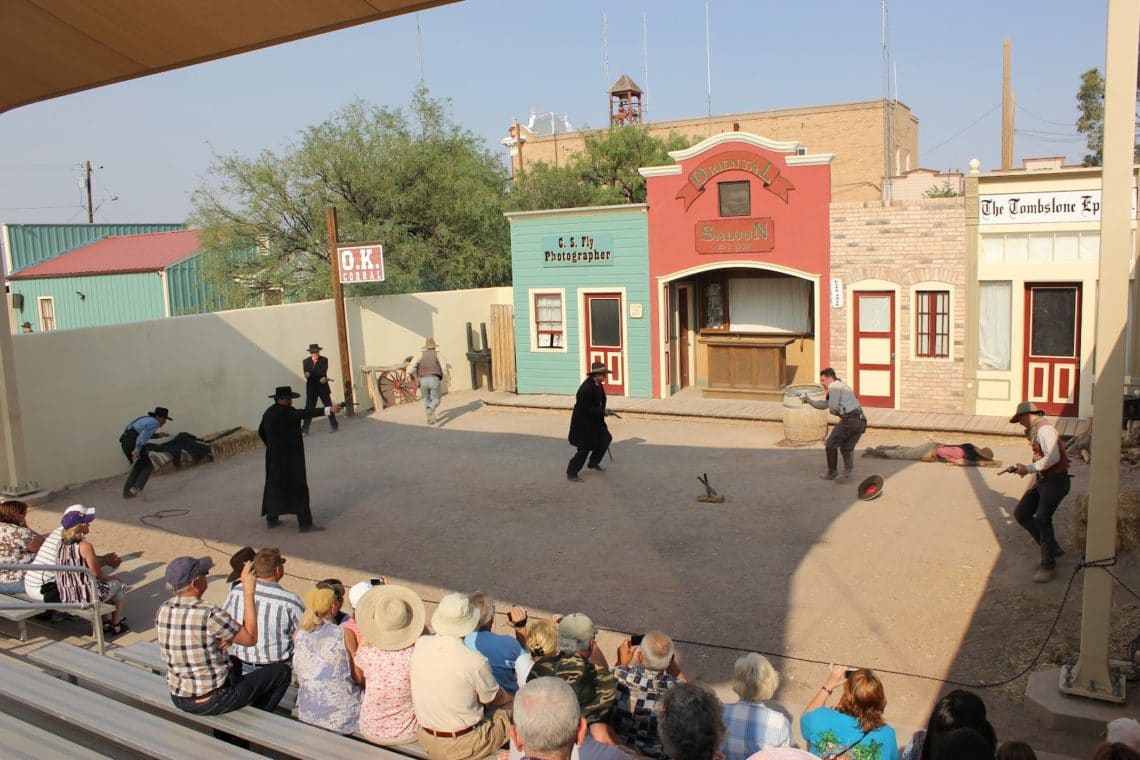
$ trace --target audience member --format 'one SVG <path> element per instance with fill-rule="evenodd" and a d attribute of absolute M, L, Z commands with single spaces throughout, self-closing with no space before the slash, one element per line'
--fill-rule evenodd
<path fill-rule="evenodd" d="M 564 680 L 552 677 L 541 677 L 528 682 L 517 692 L 514 703 L 513 720 L 510 733 L 513 744 L 528 758 L 539 760 L 570 760 L 575 746 L 582 744 L 587 732 L 587 722 L 580 716 L 577 696 Z"/>
<path fill-rule="evenodd" d="M 901 754 L 902 760 L 929 760 L 933 757 L 939 741 L 944 734 L 961 727 L 972 728 L 986 738 L 995 750 L 997 746 L 996 734 L 987 719 L 985 705 L 982 699 L 974 693 L 958 689 L 951 691 L 938 700 L 932 712 L 925 730 L 915 732 Z"/>
<path fill-rule="evenodd" d="M 510 723 L 510 694 L 498 686 L 487 659 L 466 647 L 462 639 L 477 629 L 479 614 L 466 596 L 452 592 L 441 599 L 430 622 L 435 635 L 425 635 L 416 642 L 411 660 L 411 681 L 414 710 L 420 725 L 420 741 L 433 760 L 478 760 L 496 751 L 507 742 Z"/>
<path fill-rule="evenodd" d="M 779 676 L 767 658 L 757 653 L 751 653 L 736 659 L 731 687 L 740 699 L 737 703 L 725 705 L 723 719 L 726 726 L 726 733 L 722 752 L 727 760 L 745 760 L 754 753 L 772 747 L 791 747 L 791 722 L 783 713 L 763 703 L 773 696 L 779 685 Z"/>
<path fill-rule="evenodd" d="M 243 672 L 248 673 L 259 667 L 279 663 L 289 666 L 293 652 L 294 636 L 305 608 L 297 595 L 280 587 L 279 582 L 284 575 L 285 559 L 276 547 L 260 549 L 252 560 L 256 577 L 256 594 L 258 603 L 260 636 L 256 644 L 248 646 L 232 645 L 230 653 L 241 661 Z M 244 615 L 244 593 L 238 589 L 231 589 L 224 605 L 225 610 L 235 619 L 242 619 Z"/>
<path fill-rule="evenodd" d="M 33 569 L 26 572 L 24 578 L 24 594 L 36 601 L 59 601 L 54 571 L 37 570 Z M 44 539 L 32 562 L 36 565 L 53 565 L 57 563 L 59 548 L 63 531 L 62 525 L 57 525 Z M 100 555 L 96 558 L 101 566 L 115 568 L 119 567 L 120 561 L 118 555 L 112 552 L 104 555 Z M 68 506 L 64 514 L 75 512 L 82 515 L 94 515 L 96 510 L 79 504 Z"/>
<path fill-rule="evenodd" d="M 529 678 L 529 674 L 536 660 L 556 656 L 558 652 L 559 626 L 553 619 L 529 621 L 525 635 L 521 637 L 525 642 L 525 650 L 516 661 L 516 675 L 518 683 L 526 683 Z"/>
<path fill-rule="evenodd" d="M 85 539 L 95 518 L 94 509 L 82 513 L 75 511 L 65 513 L 61 519 L 62 532 L 56 564 L 71 567 L 85 567 L 95 575 L 95 591 L 100 602 L 114 605 L 109 620 L 103 620 L 103 629 L 106 634 L 116 636 L 130 630 L 126 618 L 122 616 L 125 598 L 125 585 L 120 581 L 104 573 L 102 564 L 91 543 Z M 62 571 L 56 571 L 56 583 L 60 602 L 91 604 L 93 590 L 88 578 L 81 573 Z"/>
<path fill-rule="evenodd" d="M 28 564 L 32 563 L 39 548 L 44 543 L 44 538 L 28 528 L 26 522 L 27 506 L 24 502 L 16 500 L 4 500 L 0 505 L 0 563 L 21 564 Z M 25 587 L 24 580 L 25 570 L 0 570 L 0 594 L 22 594 Z"/>
<path fill-rule="evenodd" d="M 795 748 L 770 748 L 750 756 L 747 760 L 817 760 L 817 756 L 803 750 Z"/>
<path fill-rule="evenodd" d="M 639 645 L 634 647 L 631 639 L 627 639 L 619 646 L 614 674 L 617 680 L 614 716 L 615 728 L 618 738 L 648 758 L 663 758 L 663 752 L 657 726 L 660 703 L 669 689 L 685 679 L 676 660 L 674 646 L 670 637 L 658 630 L 645 633 Z"/>
<path fill-rule="evenodd" d="M 701 685 L 690 683 L 679 683 L 667 691 L 661 701 L 658 724 L 660 741 L 665 756 L 673 760 L 712 760 L 717 757 L 725 735 L 725 726 L 722 721 L 723 705 L 712 691 Z"/>
<path fill-rule="evenodd" d="M 1106 728 L 1106 740 L 1110 743 L 1122 743 L 1134 750 L 1140 752 L 1140 722 L 1132 718 L 1117 718 L 1108 722 Z"/>
<path fill-rule="evenodd" d="M 535 662 L 527 677 L 528 681 L 543 677 L 556 677 L 566 682 L 572 689 L 577 697 L 581 715 L 587 722 L 591 736 L 603 743 L 613 744 L 617 742 L 609 725 L 616 699 L 616 679 L 609 669 L 595 665 L 591 658 L 596 649 L 596 630 L 590 618 L 580 612 L 565 616 L 558 624 L 558 643 L 556 652 Z"/>
<path fill-rule="evenodd" d="M 332 591 L 334 595 L 335 605 L 335 611 L 331 621 L 338 626 L 343 625 L 347 620 L 351 619 L 351 615 L 343 611 L 343 608 L 346 596 L 346 588 L 341 580 L 332 578 L 319 581 L 316 585 L 317 589 L 327 589 Z"/>
<path fill-rule="evenodd" d="M 354 668 L 346 646 L 344 629 L 333 622 L 337 608 L 335 591 L 328 589 L 314 588 L 306 594 L 304 612 L 296 635 L 292 665 L 299 687 L 297 704 L 299 720 L 344 735 L 356 733 L 361 703 L 363 678 L 354 677 Z"/>
<path fill-rule="evenodd" d="M 1021 741 L 1005 741 L 998 748 L 995 756 L 996 760 L 1037 760 L 1037 756 L 1031 746 L 1025 742 Z"/>
<path fill-rule="evenodd" d="M 354 602 L 354 619 L 359 631 L 359 644 L 354 657 L 354 666 L 364 682 L 364 694 L 360 715 L 360 733 L 370 742 L 382 745 L 408 744 L 416 741 L 420 732 L 412 697 L 411 662 L 416 641 L 424 632 L 425 610 L 423 602 L 415 592 L 405 587 L 385 584 L 377 586 L 368 585 L 368 591 Z"/>
<path fill-rule="evenodd" d="M 229 561 L 231 570 L 224 581 L 230 585 L 230 590 L 240 587 L 240 577 L 245 565 L 252 561 L 256 555 L 256 550 L 250 546 L 246 546 L 236 552 L 231 556 Z"/>
<path fill-rule="evenodd" d="M 1103 741 L 1096 747 L 1092 756 L 1092 760 L 1140 760 L 1140 753 L 1132 749 L 1124 743 Z"/>
<path fill-rule="evenodd" d="M 514 694 L 519 688 L 515 667 L 518 658 L 524 650 L 514 635 L 510 636 L 492 633 L 496 610 L 494 600 L 482 591 L 469 594 L 469 600 L 479 613 L 479 622 L 477 630 L 465 637 L 464 641 L 469 648 L 482 654 L 490 663 L 496 682 L 509 693 Z"/>
<path fill-rule="evenodd" d="M 995 760 L 995 750 L 993 744 L 988 737 L 970 727 L 960 727 L 941 734 L 930 760 Z"/>
<path fill-rule="evenodd" d="M 841 756 L 857 746 L 866 746 L 871 753 L 878 752 L 880 760 L 899 760 L 898 745 L 894 729 L 887 725 L 883 717 L 886 701 L 882 684 L 871 670 L 832 665 L 827 681 L 806 707 L 800 722 L 800 730 L 810 752 L 819 756 L 829 753 L 837 757 Z M 826 706 L 827 698 L 841 686 L 842 693 L 835 710 Z"/>
<path fill-rule="evenodd" d="M 248 705 L 269 711 L 274 710 L 290 684 L 290 669 L 284 662 L 270 665 L 243 676 L 239 666 L 231 664 L 226 652 L 228 645 L 252 646 L 258 642 L 258 606 L 255 595 L 256 581 L 251 562 L 242 572 L 243 619 L 240 624 L 222 609 L 201 599 L 208 586 L 207 574 L 214 564 L 210 558 L 179 557 L 169 563 L 165 572 L 166 585 L 176 594 L 161 605 L 156 613 L 155 630 L 162 660 L 167 666 L 167 680 L 173 702 L 180 710 L 201 715 L 215 715 L 232 711 Z"/>

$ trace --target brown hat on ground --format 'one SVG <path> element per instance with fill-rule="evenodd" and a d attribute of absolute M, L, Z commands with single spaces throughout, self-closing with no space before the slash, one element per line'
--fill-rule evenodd
<path fill-rule="evenodd" d="M 246 546 L 239 550 L 231 556 L 230 561 L 231 571 L 226 578 L 226 583 L 232 583 L 240 577 L 245 564 L 253 560 L 257 552 L 251 546 Z"/>

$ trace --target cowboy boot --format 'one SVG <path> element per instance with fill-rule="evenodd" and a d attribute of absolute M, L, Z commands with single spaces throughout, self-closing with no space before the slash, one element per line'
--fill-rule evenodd
<path fill-rule="evenodd" d="M 854 467 L 854 452 L 847 450 L 841 450 L 841 452 L 844 464 L 844 471 L 843 475 L 840 479 L 845 481 L 850 479 L 853 473 Z"/>
<path fill-rule="evenodd" d="M 837 476 L 838 451 L 836 449 L 826 448 L 825 452 L 827 464 L 827 472 L 818 476 L 822 479 L 827 480 L 835 480 Z"/>

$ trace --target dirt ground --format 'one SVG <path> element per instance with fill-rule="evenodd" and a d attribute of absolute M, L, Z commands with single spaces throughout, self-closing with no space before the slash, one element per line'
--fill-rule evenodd
<path fill-rule="evenodd" d="M 567 414 L 485 408 L 474 394 L 445 396 L 438 426 L 427 427 L 418 403 L 344 421 L 337 436 L 318 421 L 306 441 L 314 516 L 327 531 L 300 535 L 291 519 L 271 531 L 258 516 L 263 473 L 261 450 L 152 478 L 143 499 L 123 501 L 118 477 L 58 493 L 28 518 L 33 529 L 48 530 L 68 504 L 79 502 L 99 509 L 91 538 L 97 549 L 127 555 L 119 574 L 131 584 L 126 611 L 134 630 L 116 643 L 152 638 L 153 611 L 166 596 L 161 577 L 164 564 L 177 554 L 211 555 L 220 568 L 207 597 L 221 602 L 228 555 L 245 544 L 279 546 L 289 560 L 284 585 L 302 595 L 316 578 L 338 577 L 349 583 L 379 574 L 414 588 L 431 604 L 449 589 L 482 590 L 538 613 L 584 611 L 602 628 L 601 643 L 610 658 L 623 635 L 658 627 L 676 638 L 688 677 L 711 684 L 729 701 L 732 661 L 746 650 L 767 653 L 784 679 L 776 698 L 795 719 L 823 681 L 828 661 L 872 667 L 883 675 L 888 697 L 887 716 L 902 740 L 924 723 L 947 678 L 972 684 L 1007 680 L 1031 664 L 1052 625 L 1079 552 L 1069 551 L 1051 584 L 1031 584 L 1038 551 L 1011 515 L 1025 482 L 997 470 L 858 458 L 857 475 L 882 474 L 887 480 L 881 499 L 858 502 L 855 483 L 838 485 L 816 479 L 823 466 L 823 449 L 781 447 L 781 425 L 624 417 L 610 422 L 615 442 L 604 473 L 583 470 L 584 484 L 565 481 Z M 999 688 L 980 688 L 1001 739 L 1029 739 L 1037 749 L 1087 758 L 1094 740 L 1044 730 L 1022 707 L 1025 676 Z M 1081 576 L 1076 577 L 1054 635 L 1033 670 L 1074 658 L 1079 642 Z M 1140 604 L 1118 587 L 1113 658 L 1138 632 Z M 950 436 L 990 446 L 1008 464 L 1028 458 L 1024 439 Z M 1087 489 L 1088 466 L 1077 463 L 1072 494 L 1058 513 L 1058 535 L 1068 548 L 1074 496 Z M 871 430 L 860 446 L 928 441 L 924 433 Z M 1113 570 L 1132 590 L 1140 590 L 1140 570 L 1133 552 Z M 720 506 L 697 503 L 702 472 L 728 499 Z M 80 634 L 84 626 L 76 622 L 34 632 L 47 635 Z M 1140 488 L 1140 478 L 1124 473 L 1122 487 Z M 203 434 L 181 419 L 177 429 Z"/>

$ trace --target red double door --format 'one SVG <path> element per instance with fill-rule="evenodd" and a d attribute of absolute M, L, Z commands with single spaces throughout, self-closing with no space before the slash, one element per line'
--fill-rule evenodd
<path fill-rule="evenodd" d="M 607 395 L 626 395 L 626 383 L 624 361 L 622 297 L 620 293 L 591 293 L 585 295 L 586 361 L 588 371 L 594 363 L 601 363 L 611 371 L 605 382 Z"/>
<path fill-rule="evenodd" d="M 1026 283 L 1025 304 L 1024 378 L 1025 400 L 1034 402 L 1049 415 L 1077 417 L 1078 413 L 1078 393 L 1080 373 L 1081 285 L 1076 283 Z"/>

